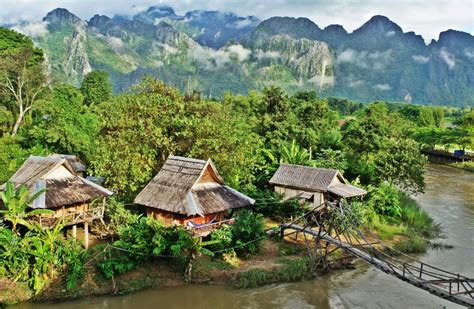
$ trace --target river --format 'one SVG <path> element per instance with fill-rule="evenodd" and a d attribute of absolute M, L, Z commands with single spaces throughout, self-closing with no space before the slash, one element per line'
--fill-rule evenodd
<path fill-rule="evenodd" d="M 337 271 L 314 280 L 300 283 L 269 285 L 261 288 L 248 290 L 232 289 L 224 286 L 196 285 L 168 288 L 151 289 L 123 296 L 110 296 L 87 298 L 76 301 L 54 304 L 35 304 L 25 303 L 14 308 L 50 308 L 54 309 L 79 308 L 83 309 L 98 308 L 188 308 L 323 308 L 461 308 L 455 304 L 439 298 L 383 273 L 370 266 L 362 264 L 355 270 Z M 428 165 L 426 172 L 426 193 L 416 197 L 422 207 L 428 211 L 437 222 L 441 223 L 445 237 L 438 241 L 455 247 L 452 249 L 431 249 L 425 254 L 417 257 L 423 261 L 450 271 L 474 277 L 474 174 L 453 168 L 439 165 Z"/>

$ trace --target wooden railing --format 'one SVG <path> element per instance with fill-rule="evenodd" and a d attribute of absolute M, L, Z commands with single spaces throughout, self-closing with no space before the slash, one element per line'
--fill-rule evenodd
<path fill-rule="evenodd" d="M 56 217 L 45 217 L 40 215 L 33 220 L 39 222 L 42 226 L 46 227 L 50 227 L 61 221 L 65 222 L 65 226 L 75 225 L 80 223 L 89 222 L 94 220 L 103 218 L 104 212 L 104 207 L 96 207 L 83 211 L 72 212 Z"/>
<path fill-rule="evenodd" d="M 207 235 L 215 229 L 216 229 L 226 224 L 233 224 L 236 220 L 232 218 L 233 219 L 229 219 L 216 222 L 212 223 L 195 226 L 187 226 L 187 228 L 193 236 L 205 236 Z"/>

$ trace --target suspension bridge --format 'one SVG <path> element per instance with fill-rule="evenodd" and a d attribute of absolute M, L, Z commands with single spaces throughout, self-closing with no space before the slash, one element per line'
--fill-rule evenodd
<path fill-rule="evenodd" d="M 337 250 L 341 250 L 372 265 L 378 269 L 401 280 L 439 297 L 466 307 L 474 307 L 474 279 L 447 271 L 420 261 L 396 250 L 386 245 L 369 229 L 357 222 L 357 217 L 352 211 L 350 207 L 340 202 L 326 202 L 291 222 L 280 225 L 279 230 L 282 238 L 294 234 L 302 234 L 310 258 L 313 262 L 312 266 L 314 272 L 318 267 L 329 268 L 328 255 Z"/>

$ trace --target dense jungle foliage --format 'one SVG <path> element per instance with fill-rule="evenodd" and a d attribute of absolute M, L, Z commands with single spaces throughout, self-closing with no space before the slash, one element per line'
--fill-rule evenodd
<path fill-rule="evenodd" d="M 269 190 L 267 183 L 280 162 L 339 169 L 350 182 L 367 189 L 369 193 L 364 201 L 354 202 L 353 207 L 360 220 L 388 235 L 393 232 L 385 224 L 417 229 L 426 235 L 437 230 L 429 216 L 411 203 L 406 193 L 419 193 L 424 191 L 424 166 L 427 160 L 420 152 L 422 148 L 455 147 L 466 150 L 474 148 L 473 141 L 474 111 L 449 108 L 378 102 L 363 104 L 335 98 L 321 98 L 314 92 L 303 92 L 291 96 L 275 86 L 260 92 L 250 92 L 245 96 L 227 93 L 222 100 L 205 100 L 196 92 L 183 95 L 178 90 L 152 78 L 146 78 L 124 93 L 113 96 L 106 72 L 92 71 L 79 88 L 62 84 L 48 84 L 42 52 L 34 47 L 29 39 L 15 32 L 0 29 L 0 176 L 0 183 L 5 183 L 29 155 L 47 155 L 53 153 L 76 154 L 88 163 L 88 175 L 104 177 L 106 186 L 116 193 L 107 206 L 107 221 L 120 238 L 116 242 L 94 249 L 102 255 L 94 260 L 97 268 L 107 279 L 134 268 L 149 259 L 167 256 L 186 259 L 184 266 L 196 253 L 211 254 L 233 251 L 242 256 L 258 253 L 258 242 L 249 242 L 264 236 L 263 217 L 279 220 L 301 214 L 306 209 L 298 203 L 281 201 L 281 196 Z M 243 211 L 232 227 L 216 230 L 207 242 L 198 243 L 180 228 L 165 228 L 157 221 L 144 218 L 127 210 L 122 203 L 129 203 L 157 172 L 170 154 L 213 160 L 228 184 L 255 198 L 257 202 L 253 211 Z M 47 231 L 27 223 L 29 196 L 23 188 L 17 192 L 11 188 L 1 194 L 6 209 L 0 215 L 0 275 L 21 282 L 27 282 L 34 291 L 39 292 L 47 281 L 58 274 L 66 274 L 68 288 L 73 288 L 84 274 L 89 252 L 82 250 L 78 242 L 59 237 L 62 226 Z"/>

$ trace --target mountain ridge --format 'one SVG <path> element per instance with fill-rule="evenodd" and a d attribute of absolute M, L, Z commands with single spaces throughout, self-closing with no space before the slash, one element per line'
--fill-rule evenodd
<path fill-rule="evenodd" d="M 186 91 L 197 90 L 209 96 L 220 95 L 227 90 L 241 93 L 271 85 L 280 86 L 291 92 L 302 90 L 315 90 L 323 96 L 342 96 L 361 101 L 380 100 L 397 101 L 410 100 L 420 103 L 474 106 L 474 88 L 471 84 L 474 79 L 474 37 L 468 33 L 449 29 L 440 33 L 438 40 L 426 44 L 423 38 L 412 31 L 406 32 L 386 16 L 376 15 L 349 34 L 343 26 L 335 24 L 322 28 L 308 18 L 274 17 L 261 21 L 253 16 L 242 17 L 230 12 L 194 10 L 181 15 L 176 14 L 172 7 L 159 5 L 151 7 L 130 17 L 95 15 L 85 22 L 65 9 L 59 8 L 48 13 L 43 20 L 49 32 L 43 36 L 33 37 L 34 41 L 46 51 L 53 76 L 77 84 L 90 69 L 103 69 L 110 72 L 115 91 L 121 91 L 138 80 L 141 74 L 151 74 Z M 67 48 L 57 46 L 62 41 L 68 44 Z"/>

